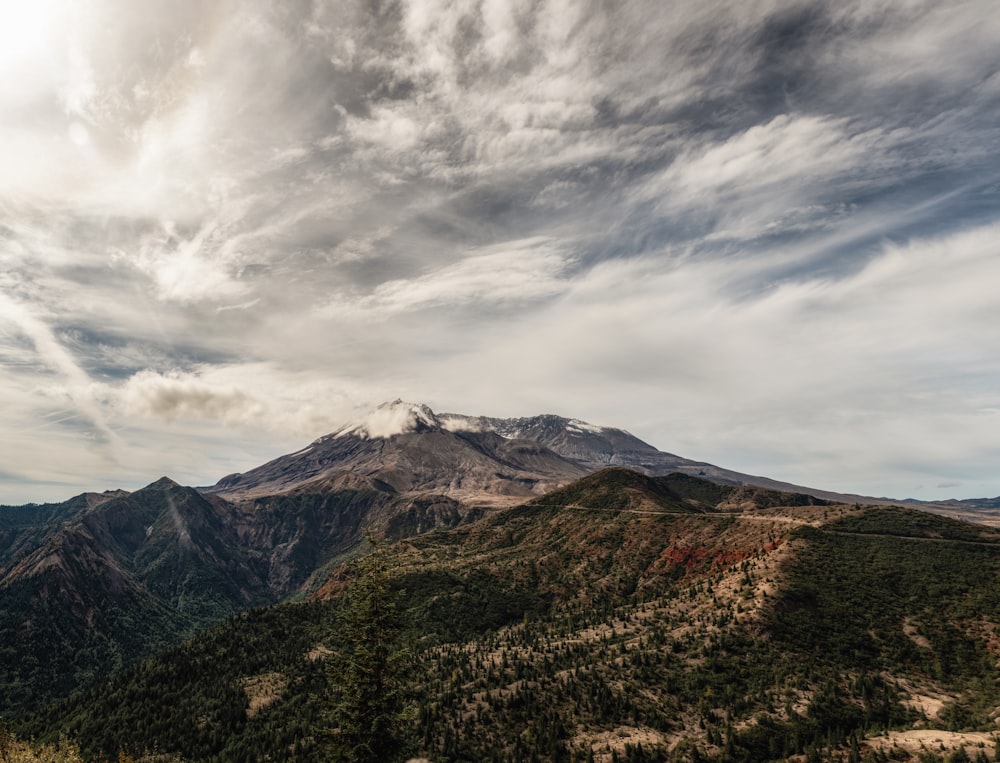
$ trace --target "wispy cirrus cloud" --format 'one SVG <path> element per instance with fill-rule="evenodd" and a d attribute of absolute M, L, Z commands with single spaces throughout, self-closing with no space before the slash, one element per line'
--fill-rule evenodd
<path fill-rule="evenodd" d="M 560 294 L 568 288 L 568 271 L 574 262 L 553 242 L 542 237 L 492 246 L 483 251 L 471 253 L 454 263 L 415 278 L 384 281 L 369 294 L 356 299 L 339 298 L 324 310 L 332 317 L 342 316 L 350 320 L 384 320 L 398 314 L 436 307 L 451 308 L 473 306 L 478 310 L 504 306 L 525 306 Z"/>

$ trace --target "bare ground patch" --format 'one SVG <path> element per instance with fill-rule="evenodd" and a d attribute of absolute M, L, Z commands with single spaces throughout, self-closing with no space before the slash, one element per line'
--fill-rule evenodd
<path fill-rule="evenodd" d="M 253 676 L 249 676 L 243 679 L 242 684 L 249 701 L 246 717 L 251 718 L 274 702 L 280 699 L 287 688 L 288 680 L 282 673 L 271 672 Z"/>
<path fill-rule="evenodd" d="M 991 754 L 996 742 L 996 735 L 983 732 L 955 732 L 933 729 L 918 729 L 903 731 L 894 731 L 882 736 L 866 738 L 863 745 L 875 750 L 902 749 L 911 754 L 911 760 L 918 760 L 919 753 L 929 750 L 937 753 L 948 752 L 964 747 L 971 758 L 975 756 L 975 751 L 983 747 L 987 748 Z"/>
<path fill-rule="evenodd" d="M 920 634 L 918 627 L 912 618 L 906 618 L 903 623 L 903 632 L 913 643 L 919 647 L 926 649 L 931 649 L 932 645 L 927 638 Z"/>
<path fill-rule="evenodd" d="M 309 660 L 314 661 L 327 658 L 335 653 L 329 648 L 322 643 L 318 643 L 306 655 Z"/>
<path fill-rule="evenodd" d="M 645 727 L 639 727 L 621 726 L 611 731 L 591 732 L 585 732 L 577 735 L 573 740 L 574 745 L 584 749 L 588 747 L 593 751 L 595 763 L 607 763 L 612 760 L 614 753 L 620 755 L 624 753 L 626 744 L 633 746 L 641 744 L 646 749 L 652 749 L 659 745 L 668 746 L 670 740 L 658 731 Z"/>

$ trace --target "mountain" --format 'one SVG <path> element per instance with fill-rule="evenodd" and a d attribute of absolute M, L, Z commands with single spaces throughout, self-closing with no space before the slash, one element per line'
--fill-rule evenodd
<path fill-rule="evenodd" d="M 928 502 L 910 499 L 899 503 L 923 510 L 941 514 L 963 520 L 1000 527 L 1000 497 L 957 500 L 949 500 Z"/>
<path fill-rule="evenodd" d="M 260 601 L 258 593 L 264 584 L 240 549 L 235 531 L 225 520 L 225 503 L 209 500 L 196 491 L 163 478 L 141 490 L 92 505 L 65 522 L 36 549 L 5 568 L 0 589 L 23 580 L 44 581 L 54 594 L 62 597 L 105 596 L 112 600 L 120 592 L 135 588 L 145 589 L 171 605 L 178 615 L 199 620 L 219 616 Z M 92 602 L 82 599 L 64 602 L 75 612 L 89 616 Z"/>
<path fill-rule="evenodd" d="M 76 496 L 62 503 L 18 506 L 0 506 L 0 572 L 10 560 L 20 558 L 50 534 L 58 529 L 62 524 L 86 510 L 113 498 L 128 494 L 124 491 L 110 491 L 103 494 L 87 493 Z"/>
<path fill-rule="evenodd" d="M 594 425 L 583 421 L 549 414 L 518 418 L 496 418 L 445 413 L 438 417 L 445 427 L 460 431 L 493 432 L 507 438 L 532 440 L 591 472 L 609 466 L 622 466 L 651 475 L 663 475 L 678 472 L 700 477 L 722 484 L 755 486 L 776 491 L 802 493 L 829 500 L 844 502 L 890 503 L 885 499 L 874 499 L 852 494 L 844 494 L 787 483 L 765 477 L 750 475 L 661 451 L 624 430 Z"/>
<path fill-rule="evenodd" d="M 451 429 L 426 406 L 397 401 L 380 406 L 363 419 L 317 440 L 299 452 L 281 457 L 245 473 L 229 475 L 203 491 L 237 501 L 291 492 L 347 473 L 373 480 L 401 494 L 441 494 L 468 505 L 507 505 L 544 492 L 586 474 L 589 469 L 562 456 L 532 439 L 504 437 L 494 432 Z"/>
<path fill-rule="evenodd" d="M 840 502 L 882 501 L 814 489 L 745 474 L 665 453 L 622 430 L 551 415 L 506 419 L 433 412 L 428 406 L 399 400 L 379 406 L 364 417 L 318 439 L 305 448 L 248 471 L 225 476 L 216 484 L 199 490 L 235 501 L 290 492 L 347 473 L 372 479 L 400 493 L 443 495 L 466 505 L 482 507 L 510 505 L 545 492 L 607 466 L 622 466 L 654 476 L 679 472 L 730 485 L 749 485 L 777 491 L 801 493 Z"/>
<path fill-rule="evenodd" d="M 491 511 L 475 521 L 400 541 L 380 551 L 392 572 L 409 644 L 407 686 L 413 709 L 405 739 L 410 754 L 436 761 L 502 760 L 689 761 L 936 761 L 992 758 L 1000 693 L 997 638 L 1000 625 L 1000 532 L 911 509 L 829 504 L 811 497 L 712 483 L 687 475 L 656 477 L 609 468 L 518 506 Z M 90 754 L 113 758 L 118 751 L 175 753 L 187 760 L 326 760 L 325 706 L 335 676 L 329 656 L 347 636 L 342 613 L 356 574 L 349 564 L 332 571 L 328 584 L 309 602 L 249 611 L 100 686 L 21 720 L 20 734 L 48 739 L 70 731 Z"/>
<path fill-rule="evenodd" d="M 85 494 L 66 502 L 39 507 L 0 507 L 0 640 L 0 714 L 35 706 L 39 702 L 65 695 L 110 674 L 236 612 L 302 595 L 323 582 L 327 568 L 354 553 L 368 530 L 386 538 L 400 538 L 442 527 L 451 527 L 477 514 L 446 496 L 402 496 L 386 484 L 355 475 L 345 474 L 313 481 L 281 494 L 259 496 L 238 504 L 182 486 L 165 477 L 134 493 Z"/>
<path fill-rule="evenodd" d="M 679 581 L 750 560 L 761 549 L 797 549 L 770 569 L 763 596 L 736 605 L 758 613 L 746 623 L 751 641 L 824 597 L 815 581 L 787 589 L 786 564 L 805 564 L 797 554 L 806 547 L 833 554 L 860 549 L 859 535 L 880 546 L 851 562 L 860 568 L 900 555 L 908 544 L 925 543 L 914 558 L 945 577 L 953 573 L 930 557 L 938 550 L 965 561 L 977 552 L 984 581 L 994 580 L 993 538 L 986 530 L 887 507 L 862 509 L 876 501 L 848 495 L 845 508 L 844 497 L 752 477 L 660 452 L 626 432 L 550 415 L 518 419 L 495 419 L 436 413 L 424 406 L 395 401 L 287 456 L 197 491 L 163 478 L 140 490 L 82 494 L 61 504 L 0 508 L 0 716 L 11 717 L 121 672 L 235 613 L 314 596 L 318 590 L 335 599 L 350 580 L 341 573 L 371 535 L 393 541 L 407 539 L 394 550 L 422 645 L 481 642 L 488 632 L 538 617 L 573 616 L 589 622 L 618 608 L 633 608 L 642 595 L 698 598 L 702 590 L 670 588 Z M 939 602 L 950 618 L 940 632 L 966 646 L 971 632 L 994 633 L 994 601 L 978 593 L 959 607 L 950 597 Z M 935 640 L 912 624 L 928 618 L 909 603 L 902 617 L 915 645 Z M 944 596 L 934 580 L 894 568 L 887 571 L 889 586 L 916 578 L 933 596 Z M 966 502 L 926 505 L 937 512 L 977 512 Z M 563 631 L 567 643 L 588 640 L 571 628 Z M 948 590 L 979 589 L 979 582 L 964 581 Z M 943 666 L 970 656 L 960 657 L 934 654 Z M 900 595 L 919 597 L 921 589 L 908 584 Z M 973 691 L 937 681 L 942 691 Z M 898 611 L 875 596 L 880 611 Z M 426 749 L 442 751 L 449 745 L 440 740 Z M 442 708 L 455 697 L 433 698 Z M 961 619 L 961 639 L 950 630 Z M 969 613 L 984 613 L 975 627 Z M 712 582 L 713 602 L 723 599 Z M 728 577 L 725 590 L 741 588 Z M 697 616 L 711 618 L 707 603 Z"/>
<path fill-rule="evenodd" d="M 243 608 L 268 602 L 258 568 L 236 542 L 235 533 L 224 523 L 220 505 L 165 478 L 131 494 L 86 495 L 42 511 L 35 524 L 26 521 L 29 511 L 1 510 L 0 519 L 7 532 L 21 530 L 14 542 L 18 553 L 6 555 L 0 574 L 0 633 L 6 634 L 7 647 L 0 653 L 0 666 L 5 679 L 0 688 L 0 706 L 8 709 L 64 694 Z"/>

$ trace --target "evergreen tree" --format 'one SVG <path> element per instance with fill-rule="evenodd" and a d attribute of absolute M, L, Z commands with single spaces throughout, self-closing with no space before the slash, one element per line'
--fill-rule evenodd
<path fill-rule="evenodd" d="M 404 653 L 400 646 L 400 628 L 395 604 L 397 596 L 390 588 L 391 581 L 383 548 L 369 535 L 373 550 L 355 565 L 355 576 L 347 588 L 341 639 L 331 665 L 333 740 L 335 760 L 347 763 L 387 763 L 398 758 L 402 751 L 403 700 L 401 671 Z"/>
<path fill-rule="evenodd" d="M 852 732 L 850 740 L 850 751 L 848 759 L 848 763 L 861 763 L 860 745 L 856 734 Z"/>

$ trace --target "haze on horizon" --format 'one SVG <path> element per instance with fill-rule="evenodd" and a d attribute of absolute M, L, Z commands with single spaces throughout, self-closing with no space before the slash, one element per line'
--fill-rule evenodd
<path fill-rule="evenodd" d="M 824 489 L 925 499 L 1000 495 L 1000 122 L 1000 15 L 988 0 L 751 1 L 415 0 L 252 2 L 2 1 L 0 20 L 0 504 L 62 499 L 84 490 L 142 486 L 164 473 L 185 484 L 205 484 L 306 444 L 372 405 L 399 397 L 449 412 L 510 417 L 552 413 L 625 429 L 664 450 L 730 468 Z"/>

